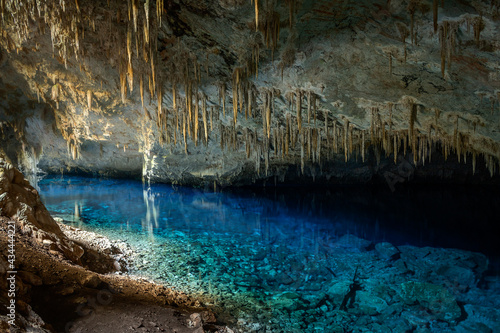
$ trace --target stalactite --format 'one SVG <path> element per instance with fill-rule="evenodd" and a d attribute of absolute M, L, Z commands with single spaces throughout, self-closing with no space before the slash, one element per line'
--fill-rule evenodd
<path fill-rule="evenodd" d="M 266 108 L 266 131 L 265 135 L 266 135 L 268 139 L 270 137 L 271 125 L 271 119 L 272 121 L 271 114 L 271 105 L 273 102 L 273 94 L 270 90 L 266 99 L 267 103 Z"/>
<path fill-rule="evenodd" d="M 393 148 L 394 162 L 396 165 L 397 161 L 398 147 L 397 137 L 395 134 L 393 137 Z"/>
<path fill-rule="evenodd" d="M 183 133 L 184 147 L 186 156 L 188 154 L 187 147 L 187 132 L 186 125 L 187 121 L 186 118 L 186 114 L 187 113 L 183 112 L 182 121 L 182 129 Z M 222 147 L 223 150 L 223 145 L 221 145 Z"/>
<path fill-rule="evenodd" d="M 240 85 L 238 88 L 238 96 L 239 108 L 240 112 L 243 112 L 244 108 L 243 105 L 243 101 L 246 95 L 244 92 L 243 85 Z M 246 111 L 245 113 L 245 119 L 247 119 L 247 113 Z M 245 107 L 245 112 L 246 110 L 246 108 Z"/>
<path fill-rule="evenodd" d="M 137 28 L 138 12 L 138 3 L 137 5 L 138 0 L 132 0 L 132 10 L 133 16 L 134 32 L 137 32 Z"/>
<path fill-rule="evenodd" d="M 162 108 L 162 93 L 161 88 L 158 89 L 157 100 L 157 105 L 158 109 L 157 114 L 157 120 L 160 125 L 158 126 L 161 128 Z"/>
<path fill-rule="evenodd" d="M 129 89 L 131 93 L 133 90 L 133 68 L 131 63 L 128 64 L 127 73 L 127 80 L 129 85 Z"/>
<path fill-rule="evenodd" d="M 204 129 L 205 145 L 208 145 L 208 128 L 207 117 L 206 102 L 206 98 L 204 95 L 202 102 L 202 118 Z"/>
<path fill-rule="evenodd" d="M 259 11 L 258 0 L 250 0 L 255 3 L 255 23 L 256 31 L 258 31 L 259 23 Z"/>
<path fill-rule="evenodd" d="M 132 33 L 130 27 L 128 27 L 127 32 L 127 38 L 126 43 L 128 60 L 128 64 L 130 65 L 132 61 Z"/>
<path fill-rule="evenodd" d="M 452 144 L 456 151 L 459 151 L 459 146 L 458 137 L 459 133 L 458 128 L 458 122 L 459 118 L 457 115 L 455 118 L 455 124 L 453 136 L 453 140 Z"/>
<path fill-rule="evenodd" d="M 296 94 L 297 94 L 296 99 L 297 124 L 299 133 L 301 133 L 302 127 L 302 116 L 301 112 L 302 106 L 302 91 L 298 90 Z"/>
<path fill-rule="evenodd" d="M 337 124 L 337 123 L 334 119 L 333 124 L 333 145 L 334 153 L 337 154 L 338 152 L 338 136 L 337 131 L 338 133 Z"/>
<path fill-rule="evenodd" d="M 409 106 L 410 112 L 409 129 L 408 133 L 409 141 L 411 142 L 413 155 L 414 157 L 414 161 L 416 164 L 416 155 L 417 157 L 416 150 L 416 137 L 414 128 L 414 124 L 417 118 L 417 116 L 418 106 L 412 102 L 410 102 Z"/>
<path fill-rule="evenodd" d="M 234 151 L 240 150 L 239 149 L 238 133 L 237 126 L 233 124 L 231 128 L 232 132 L 233 148 Z"/>
<path fill-rule="evenodd" d="M 324 123 L 325 133 L 328 133 L 328 110 L 326 109 L 324 109 Z"/>
<path fill-rule="evenodd" d="M 232 100 L 233 108 L 233 121 L 235 125 L 237 121 L 238 107 L 238 89 L 240 78 L 240 72 L 239 68 L 238 68 L 234 70 L 233 75 L 233 82 L 232 86 L 233 102 Z"/>
<path fill-rule="evenodd" d="M 269 164 L 269 149 L 268 144 L 269 140 L 266 138 L 264 139 L 265 145 L 265 146 L 263 149 L 264 158 L 265 162 L 265 175 L 268 176 Z"/>
<path fill-rule="evenodd" d="M 352 124 L 350 124 L 349 129 L 349 155 L 351 156 L 353 152 L 353 131 L 354 125 Z"/>
<path fill-rule="evenodd" d="M 75 160 L 78 158 L 78 154 L 76 145 L 73 145 L 72 148 L 71 153 L 72 151 L 72 159 Z"/>
<path fill-rule="evenodd" d="M 393 71 L 392 53 L 393 52 L 389 52 L 389 74 L 392 75 Z"/>
<path fill-rule="evenodd" d="M 316 95 L 312 95 L 313 107 L 314 124 L 316 127 L 317 111 L 317 100 Z"/>
<path fill-rule="evenodd" d="M 210 131 L 213 131 L 213 117 L 214 109 L 213 105 L 210 109 Z"/>
<path fill-rule="evenodd" d="M 292 122 L 291 125 L 291 147 L 294 151 L 297 144 L 298 134 L 298 130 L 297 130 L 295 122 Z"/>
<path fill-rule="evenodd" d="M 267 110 L 267 94 L 266 94 L 264 106 L 263 104 L 262 108 L 263 108 L 261 113 L 262 115 L 263 137 L 267 136 L 267 116 L 266 118 Z"/>
<path fill-rule="evenodd" d="M 199 129 L 199 98 L 197 93 L 195 93 L 195 108 L 193 116 L 194 117 L 193 120 L 194 124 L 193 129 L 193 134 L 195 146 L 197 146 L 198 141 Z"/>
<path fill-rule="evenodd" d="M 256 161 L 255 159 L 256 167 L 256 171 L 259 176 L 260 174 L 260 164 L 261 148 L 259 144 L 256 148 L 257 149 L 257 153 L 255 155 Z"/>
<path fill-rule="evenodd" d="M 222 101 L 223 117 L 225 117 L 225 104 L 226 100 L 225 96 L 226 88 L 225 83 L 223 83 L 220 85 L 219 92 L 219 100 L 223 100 Z M 220 105 L 220 102 L 219 103 Z"/>
<path fill-rule="evenodd" d="M 285 151 L 287 157 L 289 154 L 290 133 L 291 121 L 291 114 L 287 113 L 286 116 L 286 124 L 285 143 Z"/>
<path fill-rule="evenodd" d="M 146 22 L 145 21 L 145 26 L 147 30 L 149 30 L 149 9 L 150 5 L 149 4 L 149 0 L 145 0 L 144 6 Z M 146 36 L 149 35 L 149 31 L 148 33 L 145 32 L 145 37 Z"/>
<path fill-rule="evenodd" d="M 156 3 L 156 13 L 158 22 L 161 27 L 162 12 L 163 10 L 163 1 L 165 0 L 157 0 Z"/>
<path fill-rule="evenodd" d="M 300 135 L 301 156 L 301 172 L 302 176 L 304 173 L 305 160 L 304 162 L 305 155 L 305 142 L 304 144 L 305 138 L 305 134 L 303 130 L 302 133 Z"/>
<path fill-rule="evenodd" d="M 151 70 L 151 76 L 152 80 L 153 94 L 150 95 L 153 96 L 154 94 L 154 87 L 156 87 L 156 74 L 154 60 L 154 53 L 152 52 L 150 52 L 150 56 Z"/>
<path fill-rule="evenodd" d="M 347 162 L 349 158 L 349 152 L 348 143 L 350 139 L 349 136 L 349 120 L 346 118 L 344 118 L 344 126 L 343 130 L 344 138 L 343 140 L 344 146 L 343 146 L 345 158 L 345 162 Z"/>
<path fill-rule="evenodd" d="M 135 39 L 136 55 L 137 59 L 141 58 L 140 57 L 139 49 L 139 45 L 140 41 L 139 43 L 140 34 L 136 33 L 133 35 L 135 35 Z"/>
<path fill-rule="evenodd" d="M 411 43 L 413 46 L 414 42 L 414 26 L 415 16 L 416 6 L 415 1 L 410 1 L 408 8 L 410 15 L 410 37 Z"/>
<path fill-rule="evenodd" d="M 476 166 L 476 152 L 474 149 L 472 152 L 472 163 L 473 171 L 473 175 L 475 174 Z"/>
<path fill-rule="evenodd" d="M 312 137 L 311 132 L 312 130 L 309 126 L 307 129 L 307 137 L 305 140 L 307 144 L 307 160 L 311 160 L 312 146 Z"/>
<path fill-rule="evenodd" d="M 458 163 L 461 163 L 462 145 L 462 136 L 460 132 L 457 133 L 456 144 L 456 152 L 458 160 Z"/>
<path fill-rule="evenodd" d="M 365 160 L 365 130 L 362 130 L 361 145 L 361 153 L 362 161 L 364 164 Z"/>
<path fill-rule="evenodd" d="M 444 74 L 446 63 L 446 45 L 445 47 L 447 32 L 446 25 L 442 25 L 439 30 L 439 38 L 441 45 L 441 76 L 445 77 L 444 76 Z"/>
<path fill-rule="evenodd" d="M 404 23 L 398 22 L 397 21 L 396 26 L 400 34 L 401 40 L 404 45 L 404 59 L 406 63 L 407 56 L 407 52 L 406 39 L 409 35 L 410 34 L 407 27 Z"/>
<path fill-rule="evenodd" d="M 311 135 L 312 137 L 312 148 L 313 163 L 316 163 L 317 161 L 318 140 L 318 130 L 317 128 L 313 128 L 312 131 Z"/>
<path fill-rule="evenodd" d="M 92 109 L 92 92 L 89 90 L 87 90 L 87 106 L 89 111 L 93 110 Z"/>
<path fill-rule="evenodd" d="M 186 101 L 186 109 L 188 110 L 187 119 L 188 135 L 192 138 L 191 122 L 193 118 L 192 101 L 192 84 L 190 80 L 187 84 Z"/>
<path fill-rule="evenodd" d="M 433 25 L 434 33 L 436 33 L 438 29 L 438 0 L 433 0 Z"/>
<path fill-rule="evenodd" d="M 278 128 L 274 127 L 276 128 L 273 128 L 272 140 L 272 144 L 274 152 L 274 156 L 277 157 L 278 151 Z"/>
<path fill-rule="evenodd" d="M 248 128 L 244 128 L 245 148 L 247 160 L 250 156 L 250 150 L 251 152 L 250 145 L 249 130 Z"/>
<path fill-rule="evenodd" d="M 284 159 L 285 155 L 285 143 L 284 145 L 285 139 L 285 131 L 284 127 L 280 127 L 279 132 L 280 130 L 279 143 L 279 151 L 281 152 L 281 156 L 282 160 Z"/>
<path fill-rule="evenodd" d="M 154 97 L 154 88 L 153 83 L 151 79 L 151 77 L 149 74 L 148 79 L 148 84 L 150 96 L 150 101 L 152 97 L 153 95 Z M 125 90 L 126 92 L 126 89 Z"/>
<path fill-rule="evenodd" d="M 442 75 L 444 78 L 446 62 L 448 62 L 448 69 L 452 68 L 451 67 L 452 59 L 452 55 L 454 50 L 456 46 L 456 36 L 458 29 L 458 23 L 456 22 L 445 21 L 440 25 L 439 32 L 439 37 L 441 53 L 441 69 Z"/>
<path fill-rule="evenodd" d="M 408 143 L 407 138 L 408 140 L 408 133 L 406 132 L 407 133 L 403 133 L 403 138 L 402 136 L 403 144 L 403 157 L 406 157 L 407 147 Z"/>
<path fill-rule="evenodd" d="M 253 93 L 252 88 L 249 88 L 247 93 L 248 97 L 248 105 L 247 103 L 248 114 L 250 117 L 254 117 L 252 115 L 253 95 Z"/>
<path fill-rule="evenodd" d="M 479 47 L 480 41 L 480 35 L 483 30 L 484 30 L 485 26 L 482 16 L 478 16 L 473 19 L 472 23 L 474 34 L 474 40 L 477 46 Z"/>
<path fill-rule="evenodd" d="M 389 142 L 388 144 L 387 134 L 385 126 L 386 125 L 384 121 L 381 126 L 382 132 L 381 131 L 382 139 L 382 146 L 387 158 L 387 156 L 390 153 L 388 148 Z"/>
<path fill-rule="evenodd" d="M 219 126 L 220 140 L 220 144 L 221 150 L 224 150 L 224 128 L 222 124 L 222 122 L 223 121 L 219 120 L 219 124 L 218 128 Z"/>
<path fill-rule="evenodd" d="M 311 96 L 311 91 L 308 91 L 307 94 L 308 111 L 308 113 L 307 117 L 308 117 L 307 123 L 310 124 L 311 114 L 311 101 L 312 103 Z"/>

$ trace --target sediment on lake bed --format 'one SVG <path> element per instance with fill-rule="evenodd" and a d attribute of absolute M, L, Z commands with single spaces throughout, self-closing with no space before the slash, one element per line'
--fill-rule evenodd
<path fill-rule="evenodd" d="M 0 286 L 1 314 L 7 313 L 7 306 L 10 302 L 7 281 L 7 274 L 15 274 L 16 285 L 14 298 L 16 307 L 14 325 L 9 325 L 9 317 L 0 314 L 0 325 L 2 331 L 19 332 L 93 332 L 98 322 L 100 329 L 123 332 L 142 328 L 145 332 L 173 330 L 180 332 L 231 332 L 228 328 L 217 324 L 216 317 L 194 298 L 161 285 L 142 279 L 117 274 L 127 268 L 126 256 L 132 254 L 125 244 L 111 241 L 97 234 L 85 232 L 56 223 L 45 208 L 36 191 L 24 178 L 20 172 L 4 160 L 0 160 L 0 240 L 2 251 L 0 255 Z M 8 259 L 9 225 L 15 225 L 15 252 L 14 273 Z"/>

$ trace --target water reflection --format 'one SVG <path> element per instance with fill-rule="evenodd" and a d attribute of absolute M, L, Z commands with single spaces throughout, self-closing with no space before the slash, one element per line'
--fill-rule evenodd
<path fill-rule="evenodd" d="M 210 235 L 216 240 L 220 235 L 237 234 L 270 244 L 282 241 L 294 242 L 301 249 L 308 249 L 316 254 L 328 247 L 344 234 L 351 234 L 375 242 L 388 241 L 397 245 L 409 244 L 419 246 L 453 247 L 486 253 L 494 260 L 500 253 L 496 238 L 497 218 L 500 214 L 500 196 L 497 191 L 483 189 L 476 191 L 461 188 L 443 189 L 428 188 L 410 192 L 380 193 L 380 189 L 366 188 L 339 188 L 335 190 L 280 189 L 264 190 L 237 190 L 230 193 L 205 192 L 194 189 L 161 185 L 144 185 L 139 182 L 83 178 L 58 178 L 45 178 L 40 184 L 45 203 L 65 219 L 81 225 L 89 223 L 145 232 L 153 239 L 156 233 L 181 232 L 190 235 Z"/>

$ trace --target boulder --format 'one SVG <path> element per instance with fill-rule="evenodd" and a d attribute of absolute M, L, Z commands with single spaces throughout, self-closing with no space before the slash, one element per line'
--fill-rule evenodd
<path fill-rule="evenodd" d="M 335 248 L 336 247 L 347 249 L 350 249 L 356 251 L 364 251 L 371 245 L 371 241 L 370 241 L 363 239 L 351 234 L 347 234 L 343 236 L 333 244 Z"/>
<path fill-rule="evenodd" d="M 416 305 L 418 304 L 428 310 L 434 315 L 436 319 L 443 320 L 449 322 L 455 321 L 461 317 L 461 310 L 452 294 L 443 287 L 429 283 L 411 281 L 401 284 L 400 295 L 404 303 L 408 305 Z"/>
<path fill-rule="evenodd" d="M 77 264 L 81 264 L 81 258 L 84 252 L 83 248 L 68 239 L 64 234 L 56 222 L 52 217 L 42 202 L 38 193 L 17 169 L 0 157 L 0 214 L 8 218 L 16 221 L 19 225 L 22 232 L 33 237 L 41 245 L 48 246 L 50 250 L 61 253 L 66 258 Z"/>

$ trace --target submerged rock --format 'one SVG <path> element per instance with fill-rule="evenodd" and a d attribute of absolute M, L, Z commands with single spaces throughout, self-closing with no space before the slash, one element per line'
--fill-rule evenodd
<path fill-rule="evenodd" d="M 371 245 L 371 241 L 370 241 L 363 239 L 351 234 L 347 234 L 343 236 L 332 245 L 336 247 L 353 250 L 354 251 L 364 251 Z"/>
<path fill-rule="evenodd" d="M 429 283 L 412 281 L 401 284 L 400 295 L 404 303 L 408 305 L 419 305 L 429 310 L 434 315 L 436 319 L 443 320 L 450 322 L 455 321 L 461 317 L 461 310 L 452 294 L 443 287 Z"/>
<path fill-rule="evenodd" d="M 375 246 L 375 250 L 378 256 L 384 259 L 395 259 L 396 257 L 400 252 L 395 246 L 390 243 L 386 242 L 380 242 L 382 243 L 377 243 Z"/>

